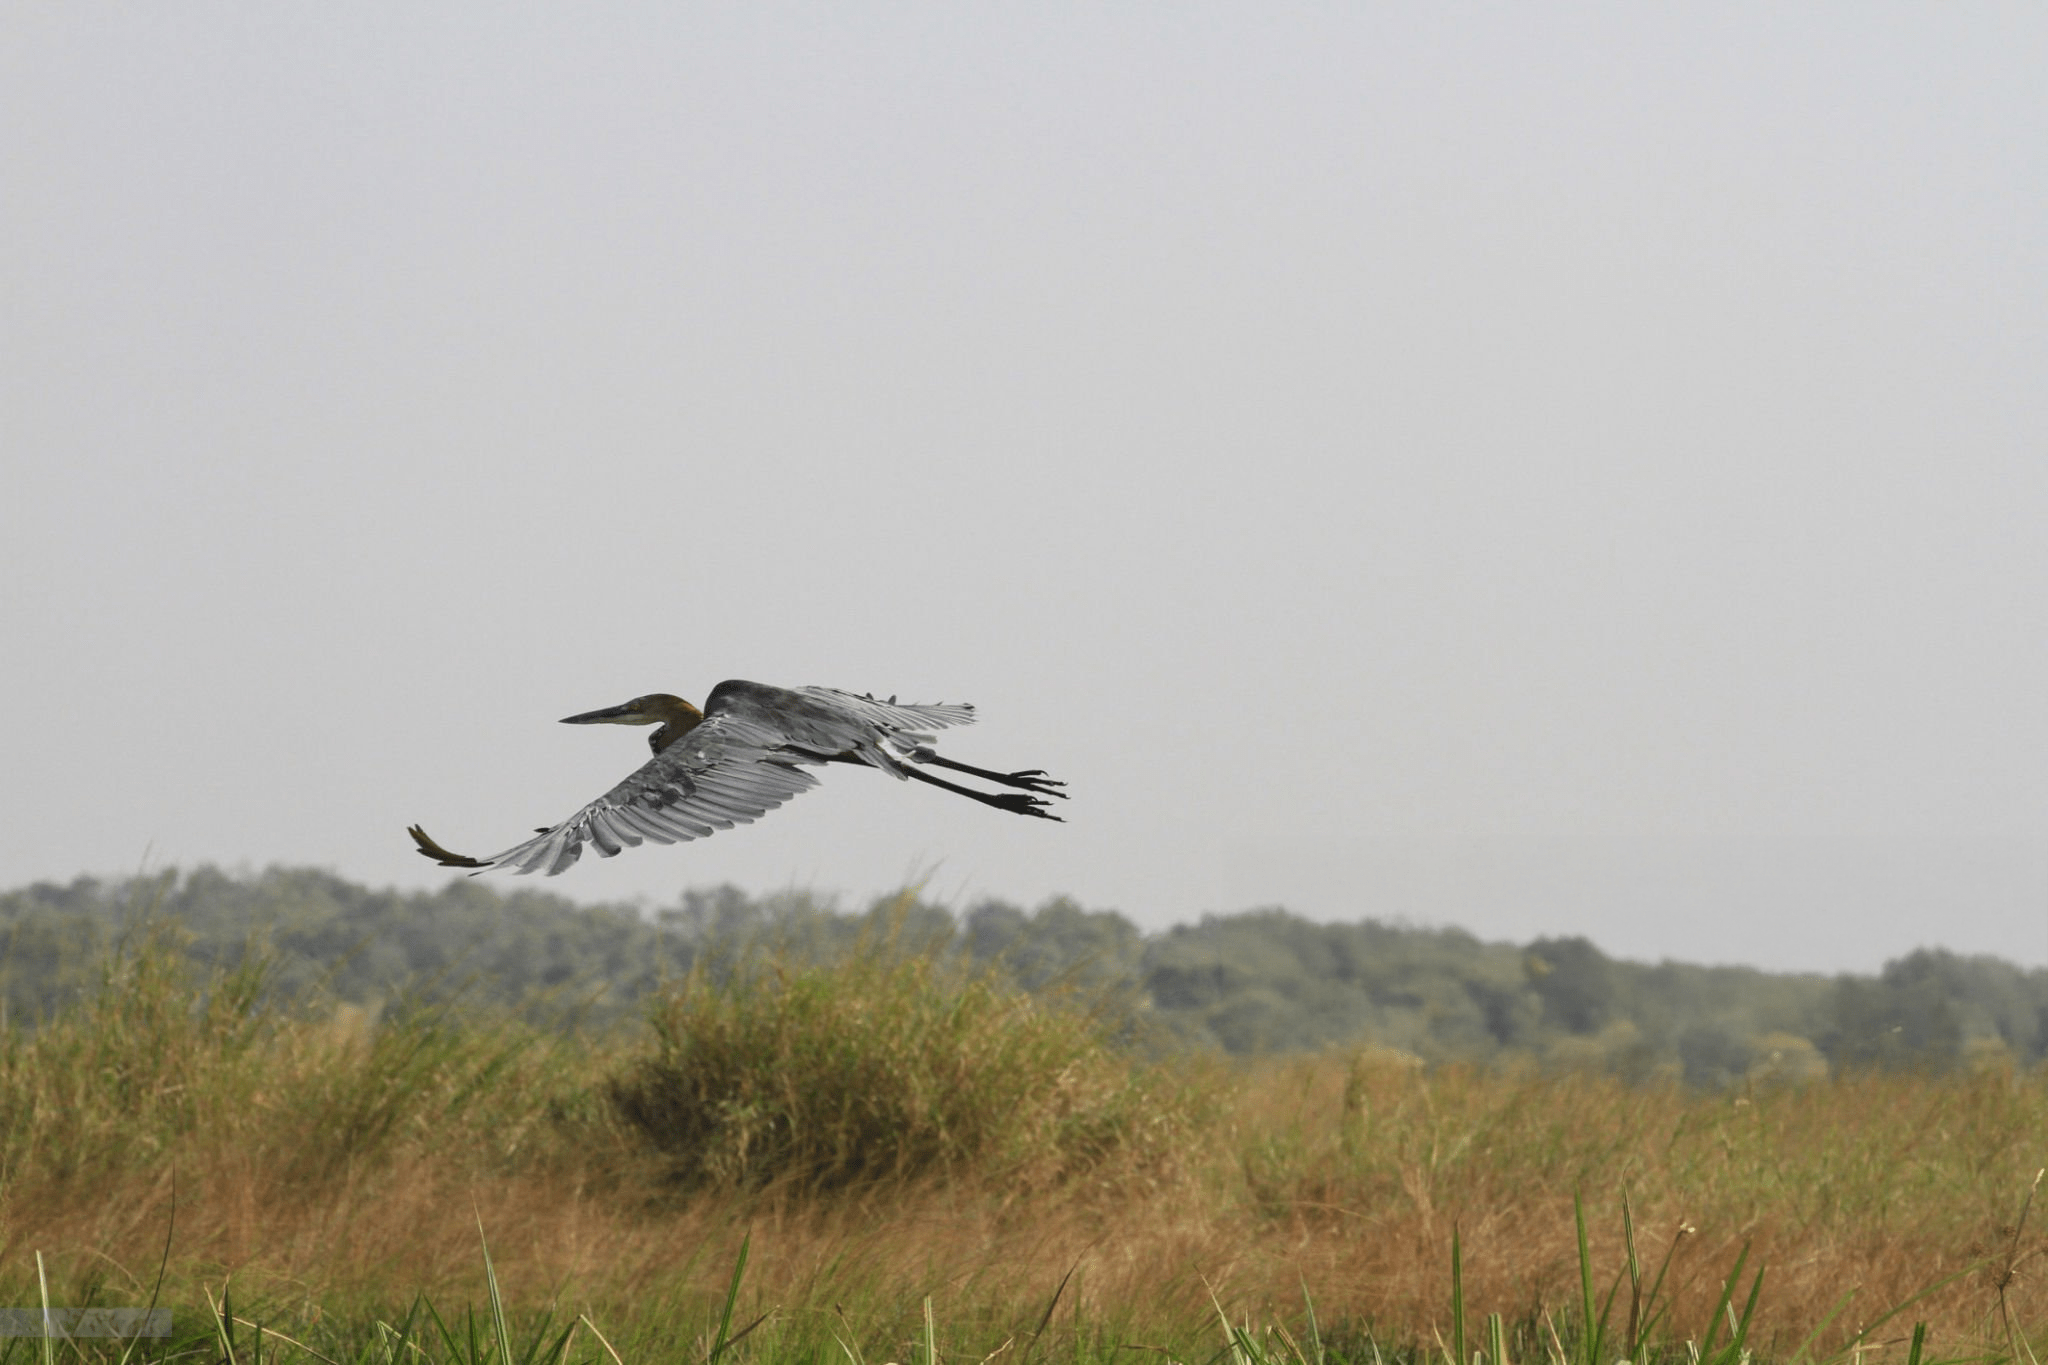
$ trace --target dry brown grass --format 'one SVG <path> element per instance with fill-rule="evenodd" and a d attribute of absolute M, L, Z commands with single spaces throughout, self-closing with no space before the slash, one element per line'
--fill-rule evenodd
<path fill-rule="evenodd" d="M 2020 1261 L 2003 1298 L 2030 1333 L 2048 1324 L 2048 1218 L 2036 1217 L 2015 1245 L 2011 1223 L 2048 1152 L 2048 1078 L 1996 1070 L 1952 1078 L 1874 1076 L 1725 1096 L 1629 1087 L 1601 1075 L 1424 1070 L 1390 1054 L 1366 1052 L 1226 1068 L 1190 1061 L 1181 1083 L 1212 1101 L 1176 1162 L 1113 1165 L 1051 1187 L 969 1169 L 830 1192 L 676 1184 L 673 1165 L 604 1105 L 604 1084 L 648 1056 L 649 1042 L 582 1043 L 499 1021 L 402 1020 L 364 1031 L 161 997 L 162 983 L 127 982 L 114 1016 L 7 1038 L 0 1074 L 0 1297 L 32 1303 L 32 1250 L 49 1257 L 64 1298 L 136 1303 L 153 1278 L 176 1196 L 168 1299 L 192 1305 L 231 1275 L 240 1295 L 293 1322 L 394 1310 L 417 1293 L 455 1305 L 484 1300 L 478 1217 L 511 1303 L 588 1314 L 618 1340 L 702 1331 L 749 1236 L 742 1317 L 774 1309 L 782 1342 L 851 1338 L 875 1360 L 902 1359 L 928 1296 L 952 1346 L 978 1355 L 1036 1328 L 1062 1282 L 1051 1331 L 1183 1347 L 1215 1335 L 1211 1295 L 1234 1315 L 1299 1323 L 1306 1287 L 1326 1328 L 1345 1323 L 1393 1346 L 1449 1333 L 1451 1239 L 1462 1239 L 1466 1309 L 1572 1332 L 1580 1292 L 1573 1199 L 1582 1195 L 1600 1289 L 1622 1272 L 1622 1192 L 1632 1201 L 1642 1258 L 1654 1267 L 1677 1240 L 1666 1290 L 1671 1340 L 1699 1335 L 1739 1254 L 1765 1271 L 1755 1340 L 1767 1358 L 1800 1342 L 1846 1294 L 1854 1297 L 1817 1348 L 1827 1354 L 1883 1312 L 1946 1280 L 1865 1344 L 1891 1342 L 1925 1319 L 1944 1353 L 1999 1343 L 2000 1269 Z"/>
<path fill-rule="evenodd" d="M 1948 1345 L 1980 1340 L 1998 1303 L 1995 1280 L 2008 1257 L 2031 1258 L 2005 1297 L 2026 1322 L 2048 1320 L 2048 1238 L 2034 1221 L 2014 1248 L 2012 1224 L 2031 1183 L 2048 1159 L 2048 1083 L 2002 1070 L 1948 1078 L 1872 1075 L 1801 1087 L 1706 1096 L 1673 1087 L 1634 1088 L 1602 1075 L 1493 1074 L 1455 1067 L 1427 1075 L 1393 1057 L 1371 1054 L 1266 1067 L 1249 1080 L 1241 1135 L 1247 1195 L 1270 1219 L 1263 1242 L 1292 1230 L 1297 1265 L 1325 1299 L 1416 1327 L 1443 1318 L 1451 1229 L 1462 1234 L 1467 1301 L 1480 1310 L 1533 1318 L 1578 1293 L 1573 1195 L 1582 1194 L 1594 1260 L 1611 1277 L 1623 1263 L 1621 1199 L 1631 1200 L 1643 1260 L 1673 1259 L 1666 1291 L 1676 1323 L 1703 1324 L 1737 1255 L 1766 1270 L 1758 1317 L 1764 1341 L 1795 1342 L 1846 1297 L 1834 1342 L 1944 1279 L 1879 1341 L 1925 1319 Z"/>

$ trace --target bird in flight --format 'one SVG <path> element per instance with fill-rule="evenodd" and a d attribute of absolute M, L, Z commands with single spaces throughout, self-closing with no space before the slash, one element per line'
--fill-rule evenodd
<path fill-rule="evenodd" d="M 972 705 L 901 704 L 825 687 L 784 688 L 731 679 L 714 687 L 702 710 L 671 694 L 649 694 L 616 706 L 564 718 L 566 724 L 659 725 L 649 738 L 653 757 L 607 793 L 559 824 L 538 830 L 536 836 L 483 860 L 450 853 L 415 825 L 407 829 L 421 854 L 445 866 L 557 875 L 576 863 L 587 843 L 606 858 L 645 841 L 664 844 L 692 840 L 754 819 L 819 782 L 811 768 L 833 762 L 872 766 L 901 779 L 914 779 L 1012 813 L 1056 820 L 1045 797 L 1065 798 L 1064 785 L 1038 769 L 1001 773 L 945 759 L 932 749 L 933 730 L 974 721 Z M 921 770 L 927 765 L 968 774 L 1013 790 L 979 791 Z"/>

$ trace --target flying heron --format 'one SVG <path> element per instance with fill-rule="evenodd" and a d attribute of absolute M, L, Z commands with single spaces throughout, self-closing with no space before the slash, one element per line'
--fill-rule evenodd
<path fill-rule="evenodd" d="M 478 859 L 448 852 L 416 825 L 407 829 L 421 854 L 445 866 L 557 875 L 576 863 L 586 842 L 606 858 L 645 841 L 664 844 L 695 839 L 754 819 L 819 782 L 809 768 L 833 762 L 872 766 L 901 779 L 914 779 L 1012 813 L 1055 820 L 1045 796 L 1064 798 L 1063 784 L 1039 770 L 996 772 L 942 758 L 931 746 L 934 730 L 975 720 L 972 705 L 901 704 L 821 686 L 790 689 L 731 679 L 713 689 L 702 710 L 671 694 L 648 694 L 616 706 L 563 718 L 566 724 L 659 725 L 649 738 L 653 757 L 607 793 L 560 823 L 490 858 Z M 924 764 L 966 773 L 1014 790 L 990 793 L 969 788 L 921 770 Z"/>

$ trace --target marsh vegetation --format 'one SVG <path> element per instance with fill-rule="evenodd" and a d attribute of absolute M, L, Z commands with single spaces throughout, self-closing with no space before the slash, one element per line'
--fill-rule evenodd
<path fill-rule="evenodd" d="M 460 963 L 364 1006 L 277 951 L 278 929 L 219 954 L 164 912 L 118 929 L 52 1010 L 0 1032 L 0 1298 L 9 1304 L 171 1304 L 179 1333 L 130 1359 L 533 1360 L 1106 1361 L 1132 1349 L 1188 1362 L 1709 1360 L 2026 1359 L 2048 1322 L 2044 1223 L 2023 1211 L 2048 1151 L 2048 1077 L 2012 1049 L 1979 1048 L 1939 1066 L 1750 1067 L 1738 1080 L 1692 1085 L 1681 1068 L 1630 1068 L 1595 1050 L 1497 1048 L 1461 1060 L 1365 1039 L 1246 1056 L 1197 1045 L 1103 959 L 962 951 L 978 925 L 937 924 L 906 896 L 846 925 L 787 917 L 782 934 L 704 933 L 624 1010 L 592 1008 L 598 985 L 570 976 L 516 1001 L 453 980 Z M 67 1358 L 118 1358 L 123 1342 L 77 1342 Z"/>

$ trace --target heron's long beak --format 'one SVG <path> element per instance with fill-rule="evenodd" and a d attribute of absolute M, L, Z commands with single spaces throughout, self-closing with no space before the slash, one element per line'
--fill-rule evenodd
<path fill-rule="evenodd" d="M 647 715 L 640 711 L 634 701 L 624 704 L 580 714 L 565 718 L 559 723 L 572 724 L 589 724 L 604 723 L 634 725 L 654 723 L 657 718 Z"/>

